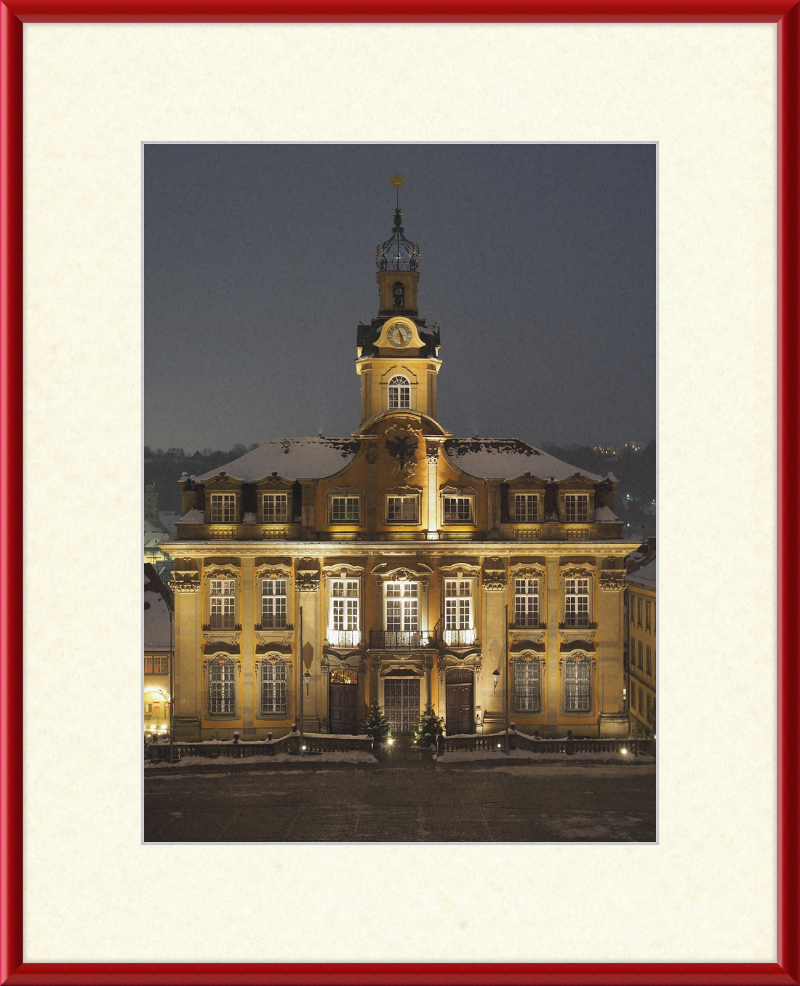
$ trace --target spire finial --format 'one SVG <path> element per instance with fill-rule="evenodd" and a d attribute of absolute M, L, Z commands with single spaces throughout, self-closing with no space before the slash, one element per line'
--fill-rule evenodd
<path fill-rule="evenodd" d="M 396 196 L 397 194 L 396 202 L 397 212 L 399 212 L 399 189 L 405 185 L 405 177 L 399 172 L 395 172 L 389 177 L 389 182 L 396 190 Z M 399 221 L 395 224 L 399 226 Z"/>

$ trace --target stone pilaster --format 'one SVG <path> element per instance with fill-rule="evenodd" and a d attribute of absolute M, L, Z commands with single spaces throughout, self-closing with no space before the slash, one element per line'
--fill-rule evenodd
<path fill-rule="evenodd" d="M 560 641 L 559 626 L 561 605 L 559 579 L 559 558 L 548 557 L 546 564 L 546 597 L 544 610 L 546 615 L 546 663 L 547 697 L 546 724 L 555 727 L 557 723 L 560 697 L 559 690 L 559 673 Z"/>
<path fill-rule="evenodd" d="M 195 572 L 192 576 L 180 572 L 172 584 L 175 591 L 175 626 L 173 688 L 173 705 L 175 739 L 195 741 L 200 739 L 200 719 L 202 696 L 201 662 L 202 646 L 202 601 L 199 578 Z"/>
<path fill-rule="evenodd" d="M 426 448 L 427 470 L 427 536 L 429 540 L 438 539 L 438 484 L 437 480 L 438 470 L 439 449 L 438 444 L 428 442 Z"/>
<path fill-rule="evenodd" d="M 256 732 L 254 720 L 254 679 L 255 665 L 254 638 L 252 633 L 243 632 L 240 637 L 240 650 L 242 666 L 242 738 L 255 738 Z M 255 571 L 254 558 L 246 556 L 242 559 L 241 609 L 240 621 L 243 627 L 252 628 L 260 619 L 256 621 L 254 611 L 255 607 L 254 594 Z"/>

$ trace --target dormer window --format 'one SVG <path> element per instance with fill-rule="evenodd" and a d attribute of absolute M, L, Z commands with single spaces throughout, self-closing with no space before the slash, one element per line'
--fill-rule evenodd
<path fill-rule="evenodd" d="M 588 494 L 567 494 L 565 497 L 565 523 L 587 523 L 589 519 Z"/>
<path fill-rule="evenodd" d="M 538 496 L 535 494 L 515 494 L 515 520 L 519 523 L 535 523 L 539 521 L 538 508 Z"/>
<path fill-rule="evenodd" d="M 393 307 L 398 308 L 405 308 L 404 291 L 404 286 L 401 282 L 397 282 L 393 285 L 392 296 Z"/>
<path fill-rule="evenodd" d="M 410 384 L 408 380 L 405 376 L 397 375 L 390 379 L 388 387 L 388 405 L 389 409 L 406 408 L 410 408 Z"/>
<path fill-rule="evenodd" d="M 236 523 L 236 498 L 235 494 L 211 494 L 211 523 Z"/>
<path fill-rule="evenodd" d="M 277 494 L 273 493 L 263 495 L 262 506 L 263 504 L 263 523 L 286 523 L 288 514 L 288 495 L 284 493 Z"/>

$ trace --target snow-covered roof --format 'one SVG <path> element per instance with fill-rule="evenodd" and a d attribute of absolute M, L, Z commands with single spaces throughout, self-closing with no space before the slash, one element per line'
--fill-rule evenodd
<path fill-rule="evenodd" d="M 453 438 L 444 442 L 444 448 L 449 458 L 460 468 L 473 476 L 480 477 L 513 479 L 527 472 L 536 477 L 545 480 L 563 480 L 579 472 L 588 479 L 596 481 L 603 480 L 601 476 L 582 470 L 517 439 L 459 439 Z"/>
<path fill-rule="evenodd" d="M 639 585 L 641 587 L 655 590 L 656 586 L 656 560 L 654 559 L 627 577 L 629 584 Z"/>
<path fill-rule="evenodd" d="M 230 478 L 243 482 L 257 482 L 276 472 L 281 476 L 291 480 L 302 478 L 322 478 L 336 473 L 351 461 L 358 450 L 359 443 L 351 438 L 319 438 L 308 437 L 275 439 L 249 452 L 232 462 L 215 468 L 195 478 L 201 483 L 224 471 Z"/>
<path fill-rule="evenodd" d="M 615 522 L 619 520 L 619 519 L 610 508 L 604 505 L 602 505 L 595 509 L 595 521 L 600 523 Z"/>
<path fill-rule="evenodd" d="M 178 519 L 180 523 L 196 523 L 201 524 L 205 523 L 205 511 L 202 511 L 196 508 L 194 508 Z"/>
<path fill-rule="evenodd" d="M 144 649 L 170 649 L 170 619 L 167 604 L 159 592 L 150 590 L 145 585 L 144 600 Z"/>

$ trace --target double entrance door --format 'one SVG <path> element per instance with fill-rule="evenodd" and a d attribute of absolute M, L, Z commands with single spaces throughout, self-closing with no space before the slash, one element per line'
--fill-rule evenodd
<path fill-rule="evenodd" d="M 336 734 L 357 734 L 359 725 L 358 708 L 358 681 L 356 672 L 343 671 L 339 670 L 331 675 L 329 698 L 329 724 L 330 732 Z"/>
<path fill-rule="evenodd" d="M 417 726 L 420 714 L 420 681 L 419 677 L 411 678 L 387 677 L 384 682 L 384 713 L 389 721 L 393 735 L 413 733 Z"/>
<path fill-rule="evenodd" d="M 472 672 L 466 669 L 458 669 L 447 674 L 446 681 L 446 729 L 448 736 L 473 732 L 473 677 Z"/>

